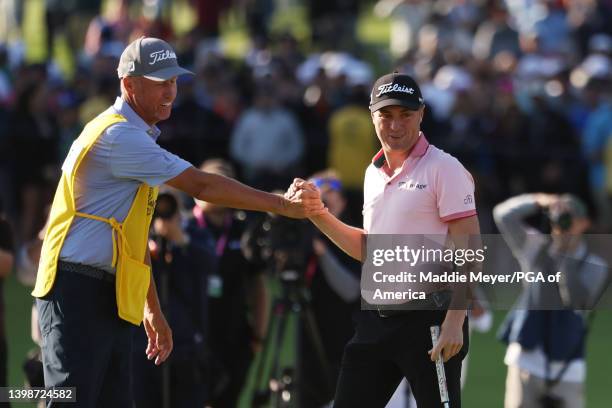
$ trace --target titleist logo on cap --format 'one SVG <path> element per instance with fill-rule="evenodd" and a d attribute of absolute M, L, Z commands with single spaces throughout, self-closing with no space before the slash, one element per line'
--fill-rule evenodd
<path fill-rule="evenodd" d="M 156 51 L 150 54 L 149 57 L 153 60 L 148 65 L 152 65 L 159 61 L 161 61 L 169 59 L 175 59 L 177 58 L 175 53 L 171 51 L 167 50 L 159 50 L 161 51 Z"/>
<path fill-rule="evenodd" d="M 376 98 L 384 94 L 392 92 L 398 92 L 410 94 L 414 94 L 415 90 L 411 87 L 409 87 L 399 84 L 388 83 L 380 85 L 377 89 L 380 91 L 376 94 Z"/>

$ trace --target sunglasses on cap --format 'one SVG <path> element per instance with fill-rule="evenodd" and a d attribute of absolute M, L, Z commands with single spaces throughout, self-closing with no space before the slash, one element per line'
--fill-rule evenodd
<path fill-rule="evenodd" d="M 310 181 L 318 188 L 322 188 L 323 186 L 327 186 L 333 190 L 338 191 L 338 192 L 342 191 L 342 184 L 339 179 L 329 178 L 314 178 Z"/>

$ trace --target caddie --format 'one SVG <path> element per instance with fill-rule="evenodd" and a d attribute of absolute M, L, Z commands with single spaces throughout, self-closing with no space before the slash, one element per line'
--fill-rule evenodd
<path fill-rule="evenodd" d="M 321 213 L 322 206 L 317 192 L 309 191 L 290 199 L 253 189 L 229 178 L 200 171 L 184 160 L 163 149 L 155 142 L 161 131 L 154 124 L 169 118 L 177 90 L 177 76 L 192 72 L 179 67 L 173 47 L 159 39 L 141 37 L 128 45 L 121 55 L 117 71 L 121 84 L 121 95 L 114 104 L 87 124 L 72 146 L 62 166 L 62 174 L 52 205 L 33 294 L 36 298 L 41 332 L 45 387 L 76 387 L 76 403 L 65 403 L 71 407 L 131 407 L 129 368 L 132 329 L 143 322 L 148 339 L 146 355 L 158 365 L 167 359 L 173 349 L 172 332 L 160 308 L 156 288 L 151 276 L 147 237 L 159 186 L 164 183 L 179 189 L 198 199 L 229 207 L 272 212 L 298 218 Z M 64 402 L 49 400 L 47 407 L 63 406 Z"/>

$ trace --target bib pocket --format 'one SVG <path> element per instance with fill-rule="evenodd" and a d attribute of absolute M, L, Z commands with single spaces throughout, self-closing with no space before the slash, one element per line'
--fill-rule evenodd
<path fill-rule="evenodd" d="M 147 293 L 149 288 L 151 274 L 149 265 L 145 264 L 127 256 L 124 251 L 120 259 L 116 274 L 116 300 L 119 317 L 135 325 L 139 326 L 142 321 Z"/>

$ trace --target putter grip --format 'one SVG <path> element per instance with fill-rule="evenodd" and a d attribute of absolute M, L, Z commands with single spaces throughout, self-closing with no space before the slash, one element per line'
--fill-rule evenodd
<path fill-rule="evenodd" d="M 441 352 L 435 362 L 436 367 L 436 371 L 441 401 L 444 408 L 450 408 L 450 405 L 446 379 L 442 354 Z M 431 332 L 432 346 L 435 346 L 438 340 L 440 330 L 440 326 L 431 326 L 430 329 Z"/>

